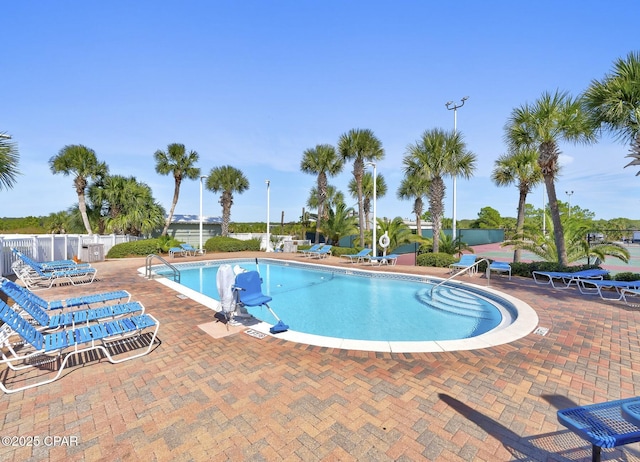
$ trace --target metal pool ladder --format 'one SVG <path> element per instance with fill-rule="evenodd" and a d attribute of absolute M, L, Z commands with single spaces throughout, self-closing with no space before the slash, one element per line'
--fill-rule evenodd
<path fill-rule="evenodd" d="M 462 269 L 452 275 L 448 278 L 433 286 L 430 291 L 430 295 L 432 296 L 435 289 L 444 284 L 448 282 L 455 277 L 464 273 L 470 271 L 475 267 L 477 271 L 477 265 L 484 261 L 486 261 L 489 265 L 489 259 L 483 258 L 474 263 L 474 264 L 468 267 Z M 487 276 L 489 278 L 489 271 Z"/>
<path fill-rule="evenodd" d="M 151 268 L 153 259 L 156 258 L 158 259 L 171 270 L 173 274 L 173 278 L 174 282 L 180 283 L 180 271 L 174 266 L 168 262 L 162 257 L 158 255 L 154 254 L 150 254 L 146 257 L 145 270 L 145 278 L 151 279 L 153 274 Z"/>

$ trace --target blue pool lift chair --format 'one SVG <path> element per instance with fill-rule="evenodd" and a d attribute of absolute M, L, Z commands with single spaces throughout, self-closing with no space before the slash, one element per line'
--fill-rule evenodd
<path fill-rule="evenodd" d="M 249 307 L 264 306 L 268 309 L 278 322 L 270 328 L 270 332 L 274 334 L 287 331 L 290 327 L 283 323 L 267 303 L 272 302 L 272 297 L 264 295 L 261 290 L 262 279 L 258 271 L 248 271 L 237 274 L 233 288 L 236 294 L 237 302 Z"/>

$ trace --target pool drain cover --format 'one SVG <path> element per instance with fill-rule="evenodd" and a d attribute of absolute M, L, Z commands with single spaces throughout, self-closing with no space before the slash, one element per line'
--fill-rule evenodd
<path fill-rule="evenodd" d="M 249 329 L 245 331 L 245 333 L 253 337 L 259 339 L 263 339 L 267 335 L 263 333 L 255 330 L 253 329 Z"/>
<path fill-rule="evenodd" d="M 549 329 L 544 327 L 539 327 L 535 329 L 534 333 L 541 336 L 545 336 L 549 331 Z"/>

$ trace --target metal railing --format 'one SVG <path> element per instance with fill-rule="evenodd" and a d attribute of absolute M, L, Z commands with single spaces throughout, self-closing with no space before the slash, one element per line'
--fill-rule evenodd
<path fill-rule="evenodd" d="M 162 257 L 155 254 L 151 254 L 146 257 L 145 270 L 145 277 L 151 280 L 152 272 L 151 268 L 153 259 L 156 258 L 169 268 L 173 273 L 173 278 L 174 282 L 180 283 L 180 271 L 174 266 L 168 262 Z"/>
<path fill-rule="evenodd" d="M 490 260 L 483 258 L 474 263 L 474 264 L 464 268 L 455 273 L 445 280 L 442 281 L 431 288 L 430 295 L 432 296 L 435 289 L 444 284 L 448 282 L 454 278 L 460 275 L 470 271 L 477 272 L 477 267 L 480 263 L 484 261 L 490 264 Z"/>

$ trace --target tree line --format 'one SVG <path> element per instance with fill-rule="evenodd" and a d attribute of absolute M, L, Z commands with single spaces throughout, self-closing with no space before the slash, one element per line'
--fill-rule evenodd
<path fill-rule="evenodd" d="M 629 166 L 640 166 L 640 53 L 633 52 L 615 61 L 612 71 L 599 80 L 593 80 L 585 92 L 575 97 L 564 91 L 544 92 L 535 102 L 514 108 L 505 123 L 504 138 L 508 151 L 496 159 L 492 179 L 497 186 L 515 185 L 518 190 L 518 212 L 515 225 L 515 241 L 531 241 L 525 232 L 527 196 L 536 185 L 545 183 L 548 199 L 549 230 L 552 234 L 556 260 L 565 266 L 568 262 L 561 208 L 555 189 L 559 168 L 560 143 L 567 142 L 581 144 L 595 143 L 603 132 L 613 133 L 622 142 L 631 145 Z M 187 151 L 183 144 L 175 143 L 154 153 L 156 173 L 174 176 L 174 194 L 169 213 L 154 199 L 150 188 L 133 177 L 110 175 L 106 163 L 99 161 L 93 150 L 83 145 L 67 145 L 48 161 L 51 173 L 71 176 L 78 198 L 77 208 L 51 215 L 51 220 L 61 233 L 79 221 L 87 233 L 102 232 L 145 234 L 161 228 L 166 233 L 178 200 L 182 181 L 203 178 L 207 189 L 220 195 L 223 235 L 228 235 L 234 195 L 246 191 L 250 185 L 242 171 L 230 165 L 212 168 L 207 175 L 201 175 L 198 152 Z M 300 217 L 302 222 L 315 219 L 316 242 L 320 233 L 336 238 L 352 233 L 358 235 L 360 247 L 364 247 L 371 228 L 369 217 L 375 182 L 376 198 L 386 194 L 387 188 L 382 174 L 374 176 L 367 170 L 385 157 L 382 143 L 371 130 L 356 128 L 342 134 L 335 145 L 319 144 L 302 152 L 301 172 L 316 175 L 316 182 L 306 205 L 317 214 Z M 476 169 L 476 155 L 467 148 L 462 133 L 435 128 L 425 130 L 419 138 L 408 146 L 402 161 L 404 177 L 396 193 L 398 199 L 411 200 L 420 237 L 426 199 L 434 234 L 438 236 L 443 225 L 445 179 L 453 177 L 470 178 Z M 19 176 L 17 147 L 4 134 L 0 139 L 0 188 L 12 188 Z M 328 184 L 328 178 L 341 172 L 348 162 L 352 165 L 353 180 L 349 185 L 350 192 L 357 200 L 357 211 L 345 206 L 343 193 Z M 434 238 L 433 251 L 438 252 L 438 240 Z M 386 226 L 384 220 L 377 226 Z"/>

